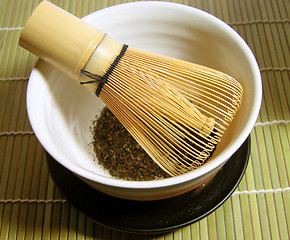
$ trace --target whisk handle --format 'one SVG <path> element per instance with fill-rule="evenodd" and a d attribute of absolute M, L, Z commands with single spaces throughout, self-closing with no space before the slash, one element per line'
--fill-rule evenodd
<path fill-rule="evenodd" d="M 93 27 L 71 14 L 51 3 L 47 1 L 42 1 L 36 8 L 25 25 L 19 40 L 19 45 L 25 48 L 39 57 L 43 59 L 59 69 L 74 79 L 78 79 L 81 70 L 85 65 L 92 54 L 104 36 L 103 32 L 97 30 Z"/>

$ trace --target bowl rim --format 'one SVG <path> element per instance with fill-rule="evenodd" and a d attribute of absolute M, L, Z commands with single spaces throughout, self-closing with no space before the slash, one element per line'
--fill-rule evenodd
<path fill-rule="evenodd" d="M 184 183 L 190 181 L 215 170 L 226 162 L 243 143 L 247 138 L 252 130 L 258 116 L 262 98 L 262 86 L 261 77 L 258 65 L 252 52 L 244 40 L 240 36 L 240 35 L 220 19 L 202 10 L 189 6 L 178 3 L 160 1 L 141 1 L 139 2 L 132 2 L 115 5 L 93 12 L 82 18 L 86 22 L 90 23 L 96 16 L 113 11 L 120 11 L 132 7 L 144 8 L 145 7 L 160 7 L 193 13 L 207 18 L 229 33 L 235 40 L 246 54 L 249 63 L 254 76 L 256 89 L 252 110 L 249 114 L 249 119 L 244 129 L 241 133 L 226 150 L 223 151 L 219 156 L 213 157 L 214 161 L 210 161 L 206 164 L 199 167 L 197 171 L 192 171 L 181 175 L 159 180 L 143 181 L 129 181 L 106 177 L 89 171 L 66 159 L 62 156 L 50 151 L 49 150 L 45 140 L 45 137 L 38 133 L 37 125 L 32 117 L 31 100 L 30 93 L 37 69 L 34 68 L 31 73 L 29 79 L 26 98 L 28 116 L 36 136 L 42 145 L 51 155 L 55 159 L 61 164 L 74 173 L 90 181 L 95 182 L 114 187 L 136 189 L 149 189 L 167 187 Z"/>

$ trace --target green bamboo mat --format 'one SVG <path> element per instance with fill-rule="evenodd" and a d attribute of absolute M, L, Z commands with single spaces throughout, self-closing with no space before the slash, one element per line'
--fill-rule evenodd
<path fill-rule="evenodd" d="M 45 160 L 45 152 L 37 140 L 30 126 L 26 112 L 25 97 L 29 74 L 36 61 L 35 57 L 17 45 L 20 32 L 26 20 L 40 0 L 0 0 L 0 166 L 0 239 L 138 239 L 182 240 L 195 239 L 290 239 L 290 153 L 289 149 L 290 135 L 289 93 L 290 89 L 289 72 L 289 13 L 290 9 L 288 0 L 195 0 L 173 1 L 196 7 L 212 14 L 226 22 L 242 36 L 252 50 L 259 64 L 263 82 L 263 99 L 260 113 L 256 124 L 251 134 L 252 143 L 250 161 L 244 177 L 237 189 L 225 203 L 210 215 L 198 222 L 170 233 L 158 235 L 136 235 L 118 232 L 99 225 L 89 219 L 69 204 L 58 190 L 49 175 Z M 72 0 L 58 0 L 52 2 L 80 17 L 102 8 L 130 1 L 120 0 L 86 0 L 82 1 Z"/>

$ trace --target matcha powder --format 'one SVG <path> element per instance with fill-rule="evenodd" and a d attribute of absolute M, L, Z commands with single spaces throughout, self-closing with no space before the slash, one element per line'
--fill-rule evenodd
<path fill-rule="evenodd" d="M 169 175 L 165 172 L 156 164 L 136 141 L 123 126 L 107 107 L 102 110 L 100 117 L 93 122 L 93 140 L 92 145 L 99 164 L 105 168 L 113 177 L 126 180 L 143 181 L 161 179 L 169 177 Z"/>

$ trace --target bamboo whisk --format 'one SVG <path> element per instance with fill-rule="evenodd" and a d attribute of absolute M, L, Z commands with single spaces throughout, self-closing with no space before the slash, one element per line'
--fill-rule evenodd
<path fill-rule="evenodd" d="M 233 78 L 221 72 L 199 65 L 150 53 L 120 44 L 101 31 L 95 29 L 79 19 L 50 3 L 44 1 L 35 10 L 23 29 L 19 44 L 61 70 L 71 77 L 96 93 L 143 148 L 162 169 L 173 176 L 188 172 L 203 164 L 211 155 L 240 106 L 243 90 L 241 85 Z"/>

